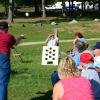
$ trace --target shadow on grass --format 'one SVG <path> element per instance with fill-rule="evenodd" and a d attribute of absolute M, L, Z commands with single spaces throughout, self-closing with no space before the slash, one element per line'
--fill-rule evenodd
<path fill-rule="evenodd" d="M 70 53 L 70 50 L 67 50 L 67 53 Z"/>
<path fill-rule="evenodd" d="M 21 70 L 11 70 L 11 75 L 21 74 L 26 73 L 27 73 L 28 69 L 29 68 L 24 68 Z"/>
<path fill-rule="evenodd" d="M 22 63 L 32 63 L 34 61 L 30 60 L 26 60 L 22 61 Z"/>
<path fill-rule="evenodd" d="M 50 90 L 44 93 L 45 92 L 39 92 L 36 94 L 42 94 L 42 96 L 36 97 L 29 100 L 52 100 L 52 90 Z"/>
<path fill-rule="evenodd" d="M 28 60 L 18 59 L 19 58 L 16 59 L 18 64 L 20 65 L 22 63 L 32 63 L 34 61 L 32 60 Z M 12 62 L 15 63 L 17 62 Z"/>

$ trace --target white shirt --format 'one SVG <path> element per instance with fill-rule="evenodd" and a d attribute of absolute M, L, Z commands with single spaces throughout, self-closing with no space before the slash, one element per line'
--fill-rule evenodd
<path fill-rule="evenodd" d="M 48 41 L 47 46 L 57 46 L 58 40 L 56 39 L 52 39 Z"/>

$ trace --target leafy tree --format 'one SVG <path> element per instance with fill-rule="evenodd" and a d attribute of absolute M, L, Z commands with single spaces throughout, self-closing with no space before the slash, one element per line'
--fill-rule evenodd
<path fill-rule="evenodd" d="M 8 0 L 0 0 L 0 4 L 4 6 L 5 8 L 5 14 L 7 14 L 8 10 Z"/>
<path fill-rule="evenodd" d="M 6 0 L 0 0 L 0 3 L 3 4 L 4 4 Z"/>
<path fill-rule="evenodd" d="M 33 0 L 14 0 L 14 2 L 15 2 L 19 5 L 32 5 L 33 4 Z"/>

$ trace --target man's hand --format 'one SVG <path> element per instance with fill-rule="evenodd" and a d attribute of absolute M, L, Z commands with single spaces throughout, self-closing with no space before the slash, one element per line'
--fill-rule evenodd
<path fill-rule="evenodd" d="M 21 34 L 20 37 L 22 39 L 26 39 L 25 35 L 23 34 Z"/>
<path fill-rule="evenodd" d="M 21 34 L 17 40 L 16 38 L 16 42 L 15 45 L 18 45 L 22 39 L 26 39 L 25 35 Z"/>

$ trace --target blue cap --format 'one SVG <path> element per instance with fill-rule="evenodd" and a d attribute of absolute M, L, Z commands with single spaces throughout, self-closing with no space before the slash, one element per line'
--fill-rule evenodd
<path fill-rule="evenodd" d="M 93 46 L 93 50 L 98 49 L 100 49 L 100 42 L 95 42 L 97 43 Z"/>

